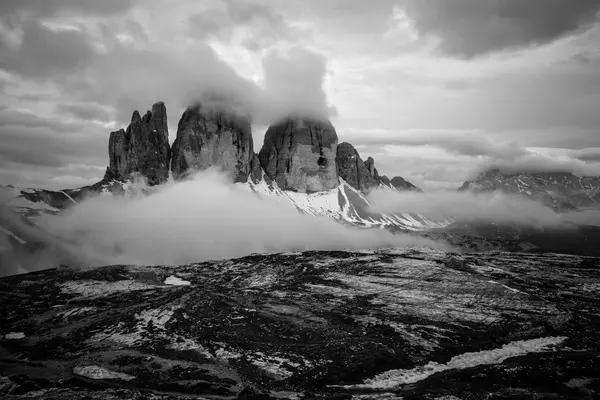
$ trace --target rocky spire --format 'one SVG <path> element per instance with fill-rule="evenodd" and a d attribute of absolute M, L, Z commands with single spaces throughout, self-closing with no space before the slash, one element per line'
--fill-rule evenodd
<path fill-rule="evenodd" d="M 337 170 L 335 157 L 338 140 L 337 134 L 331 122 L 295 116 L 280 121 L 270 126 L 265 135 L 263 146 L 259 154 L 260 163 L 267 176 L 274 180 L 282 189 L 308 193 L 331 190 L 338 186 Z"/>
<path fill-rule="evenodd" d="M 361 192 L 365 193 L 379 184 L 374 177 L 374 161 L 370 156 L 366 162 L 363 162 L 357 150 L 349 143 L 344 142 L 339 144 L 337 148 L 336 161 L 338 172 L 338 176 L 343 179 L 350 185 Z M 373 172 L 369 171 L 369 164 L 372 168 Z"/>
<path fill-rule="evenodd" d="M 146 178 L 149 185 L 157 185 L 167 181 L 170 161 L 170 151 L 168 133 L 166 107 L 161 101 L 152 106 L 152 111 L 148 111 L 142 118 L 137 110 L 133 112 L 130 124 L 126 130 L 121 129 L 110 134 L 109 141 L 109 165 L 104 178 L 124 181 L 129 179 L 137 173 Z"/>
<path fill-rule="evenodd" d="M 232 111 L 216 107 L 206 108 L 199 104 L 187 109 L 183 114 L 179 122 L 176 140 L 173 145 L 171 170 L 175 179 L 182 179 L 191 172 L 204 170 L 210 167 L 217 167 L 229 174 L 233 182 L 246 182 L 251 171 L 253 179 L 259 179 L 261 173 L 255 169 L 258 162 L 251 163 L 254 157 L 253 144 L 250 121 L 249 117 L 241 116 Z"/>

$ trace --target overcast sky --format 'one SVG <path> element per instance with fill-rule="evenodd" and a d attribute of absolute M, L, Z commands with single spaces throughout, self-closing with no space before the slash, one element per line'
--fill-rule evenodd
<path fill-rule="evenodd" d="M 265 129 L 271 119 L 292 110 L 329 116 L 341 140 L 354 144 L 364 158 L 374 156 L 379 173 L 402 176 L 425 189 L 456 188 L 475 171 L 488 166 L 517 166 L 537 170 L 564 170 L 600 176 L 600 0 L 157 0 L 0 0 L 0 183 L 60 188 L 92 183 L 101 178 L 108 162 L 107 145 L 110 131 L 126 126 L 134 109 L 143 112 L 159 99 L 166 102 L 172 142 L 177 124 L 185 105 L 212 90 L 232 96 L 253 119 L 256 151 L 260 148 Z"/>

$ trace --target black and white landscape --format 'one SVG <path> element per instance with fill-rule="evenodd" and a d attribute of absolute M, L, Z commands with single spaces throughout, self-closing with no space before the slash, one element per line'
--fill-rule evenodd
<path fill-rule="evenodd" d="M 315 1 L 217 0 L 209 2 L 141 0 L 0 1 L 0 397 L 10 399 L 440 399 L 595 399 L 600 390 L 600 3 L 586 0 L 447 0 Z"/>

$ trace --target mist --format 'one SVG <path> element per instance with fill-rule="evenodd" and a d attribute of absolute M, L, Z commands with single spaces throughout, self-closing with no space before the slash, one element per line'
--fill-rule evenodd
<path fill-rule="evenodd" d="M 432 219 L 451 218 L 458 222 L 477 222 L 514 225 L 544 228 L 559 228 L 571 226 L 575 224 L 584 224 L 600 226 L 600 210 L 588 210 L 581 212 L 558 213 L 546 205 L 523 196 L 496 191 L 488 193 L 474 193 L 466 191 L 440 191 L 419 193 L 415 192 L 399 192 L 388 190 L 375 190 L 370 193 L 368 197 L 374 209 L 379 212 L 398 213 L 404 212 L 413 213 L 420 213 Z"/>
<path fill-rule="evenodd" d="M 84 201 L 74 206 L 61 215 L 42 217 L 35 222 L 48 232 L 77 248 L 93 266 L 116 264 L 176 265 L 243 256 L 254 253 L 314 250 L 374 249 L 393 247 L 424 246 L 445 249 L 445 244 L 407 235 L 395 235 L 387 231 L 347 227 L 327 218 L 302 215 L 292 206 L 261 198 L 243 185 L 228 183 L 227 177 L 215 171 L 206 170 L 185 181 L 167 184 L 149 195 L 125 196 L 101 195 Z"/>

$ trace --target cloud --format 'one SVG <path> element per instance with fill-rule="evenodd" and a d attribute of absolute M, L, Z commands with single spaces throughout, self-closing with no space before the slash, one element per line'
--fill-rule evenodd
<path fill-rule="evenodd" d="M 578 213 L 560 214 L 540 203 L 519 195 L 508 194 L 500 191 L 476 194 L 471 192 L 441 191 L 432 193 L 400 192 L 377 190 L 369 193 L 369 198 L 375 210 L 382 212 L 401 213 L 401 212 L 420 213 L 435 220 L 435 219 L 452 217 L 455 221 L 472 223 L 477 222 L 514 225 L 521 226 L 557 228 L 570 226 L 570 224 L 584 221 L 583 214 Z M 600 221 L 600 211 L 590 211 L 589 215 L 593 215 L 596 221 Z"/>
<path fill-rule="evenodd" d="M 561 155 L 554 152 L 539 153 L 539 149 L 531 149 L 520 146 L 517 142 L 497 142 L 489 138 L 490 134 L 477 131 L 467 132 L 444 130 L 375 131 L 369 134 L 359 136 L 353 130 L 348 130 L 341 135 L 354 136 L 359 148 L 374 149 L 382 146 L 386 151 L 383 157 L 378 157 L 378 164 L 404 166 L 407 170 L 398 172 L 402 175 L 415 174 L 410 165 L 419 165 L 418 172 L 422 176 L 415 181 L 427 180 L 453 182 L 457 176 L 472 179 L 481 173 L 491 169 L 498 169 L 506 173 L 569 172 L 577 175 L 600 176 L 600 153 L 594 148 L 579 150 L 564 150 Z"/>
<path fill-rule="evenodd" d="M 406 235 L 395 235 L 386 231 L 346 227 L 330 219 L 299 214 L 295 208 L 269 199 L 261 199 L 241 185 L 228 184 L 226 177 L 213 171 L 206 171 L 196 175 L 192 180 L 170 184 L 147 196 L 141 195 L 132 197 L 112 196 L 101 196 L 87 200 L 70 209 L 62 216 L 38 218 L 38 224 L 51 234 L 80 249 L 85 259 L 99 260 L 96 265 L 121 263 L 153 265 L 160 264 L 181 264 L 242 256 L 258 252 L 279 252 L 315 249 L 374 249 L 387 247 L 428 246 L 444 248 L 444 244 Z"/>
<path fill-rule="evenodd" d="M 478 0 L 455 0 L 451 1 L 441 0 L 401 0 L 400 5 L 408 16 L 412 19 L 417 30 L 422 34 L 436 37 L 439 41 L 441 51 L 449 55 L 464 58 L 470 58 L 502 50 L 549 43 L 559 38 L 591 25 L 595 20 L 600 4 L 597 0 L 555 0 L 533 1 L 511 0 L 484 1 Z"/>
<path fill-rule="evenodd" d="M 93 45 L 84 33 L 74 30 L 53 30 L 36 21 L 27 21 L 21 26 L 22 36 L 20 43 L 16 46 L 0 39 L 0 68 L 28 78 L 40 79 L 61 77 L 80 72 L 90 65 L 95 55 Z"/>
<path fill-rule="evenodd" d="M 484 132 L 466 132 L 442 130 L 411 130 L 396 133 L 390 132 L 385 135 L 365 135 L 357 139 L 359 144 L 376 145 L 424 146 L 433 146 L 441 148 L 453 154 L 471 156 L 485 156 L 506 159 L 511 159 L 528 154 L 527 150 L 521 147 L 515 142 L 494 142 L 487 137 Z"/>
<path fill-rule="evenodd" d="M 569 156 L 553 157 L 531 153 L 515 159 L 506 160 L 502 159 L 487 161 L 479 168 L 477 172 L 481 172 L 492 169 L 498 169 L 504 173 L 538 173 L 545 172 L 552 173 L 561 172 L 572 173 L 581 176 L 600 176 L 600 163 L 588 163 Z"/>
<path fill-rule="evenodd" d="M 86 120 L 90 121 L 92 120 L 109 122 L 112 118 L 112 113 L 110 112 L 104 107 L 97 104 L 89 103 L 91 104 L 57 104 L 56 109 L 59 113 L 69 115 L 82 120 Z"/>
<path fill-rule="evenodd" d="M 600 162 L 600 147 L 595 147 L 597 148 L 589 148 L 580 150 L 575 152 L 575 157 L 580 160 L 586 162 Z"/>
<path fill-rule="evenodd" d="M 108 133 L 106 129 L 96 124 L 84 124 L 64 121 L 59 118 L 48 118 L 28 112 L 5 109 L 0 111 L 0 138 L 2 145 L 0 152 L 2 159 L 12 162 L 12 168 L 20 170 L 29 167 L 46 167 L 53 168 L 64 167 L 70 164 L 105 165 L 108 160 L 106 146 L 108 138 Z"/>
<path fill-rule="evenodd" d="M 0 16 L 8 16 L 21 13 L 28 13 L 33 17 L 46 17 L 64 14 L 91 15 L 105 16 L 106 15 L 123 13 L 131 8 L 133 4 L 133 0 L 104 0 L 100 1 L 94 0 L 3 0 L 0 4 Z"/>
<path fill-rule="evenodd" d="M 241 45 L 250 50 L 257 51 L 267 47 L 279 40 L 293 40 L 293 35 L 297 30 L 289 25 L 282 16 L 271 4 L 255 1 L 228 0 L 216 3 L 217 7 L 208 9 L 189 17 L 188 22 L 191 36 L 197 39 L 204 40 L 213 37 L 230 42 L 235 34 L 241 34 Z"/>
<path fill-rule="evenodd" d="M 301 47 L 295 47 L 286 51 L 272 51 L 263 58 L 265 101 L 264 109 L 273 116 L 278 117 L 282 114 L 295 113 L 328 117 L 336 113 L 335 108 L 328 106 L 323 86 L 327 71 L 325 57 Z"/>
<path fill-rule="evenodd" d="M 52 29 L 36 21 L 26 20 L 22 25 L 22 39 L 17 43 L 0 42 L 0 67 L 24 78 L 51 82 L 59 87 L 62 93 L 69 96 L 71 101 L 76 100 L 116 109 L 119 124 L 127 124 L 134 109 L 145 109 L 160 99 L 177 115 L 186 107 L 202 99 L 206 93 L 218 93 L 240 104 L 259 122 L 268 123 L 282 113 L 296 112 L 326 115 L 332 114 L 332 109 L 328 107 L 323 85 L 327 69 L 324 57 L 301 47 L 294 47 L 288 50 L 272 50 L 263 58 L 264 88 L 241 76 L 228 64 L 221 59 L 209 44 L 199 41 L 189 41 L 176 45 L 158 43 L 151 46 L 119 40 L 119 33 L 104 29 L 99 30 L 100 39 L 86 29 Z M 97 108 L 92 111 L 88 105 L 60 109 L 79 115 L 102 112 Z M 242 8 L 237 9 L 236 19 L 252 19 L 255 12 Z"/>

